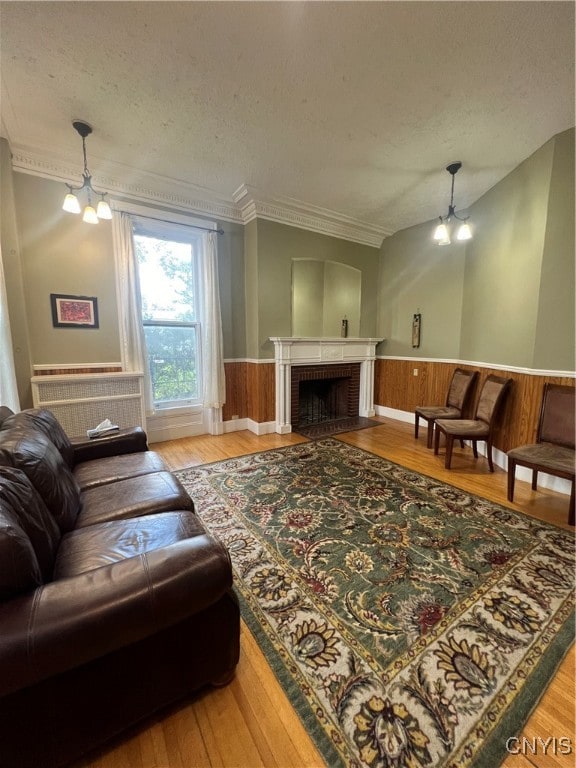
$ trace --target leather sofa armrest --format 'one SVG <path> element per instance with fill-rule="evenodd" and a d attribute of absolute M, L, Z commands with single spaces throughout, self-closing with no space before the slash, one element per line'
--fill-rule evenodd
<path fill-rule="evenodd" d="M 87 437 L 76 437 L 70 438 L 73 451 L 74 465 L 86 461 L 129 453 L 141 452 L 148 450 L 146 432 L 139 426 L 115 432 L 101 437 L 91 439 Z"/>
<path fill-rule="evenodd" d="M 0 697 L 91 661 L 147 637 L 199 612 L 215 602 L 232 587 L 232 571 L 229 555 L 223 545 L 206 533 L 156 550 L 73 577 L 43 585 L 30 594 L 0 603 Z"/>

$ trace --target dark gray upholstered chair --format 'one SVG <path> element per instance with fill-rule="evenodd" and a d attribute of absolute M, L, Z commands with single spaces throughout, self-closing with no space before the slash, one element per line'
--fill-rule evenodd
<path fill-rule="evenodd" d="M 485 441 L 487 445 L 487 455 L 490 472 L 494 471 L 492 456 L 492 448 L 493 436 L 505 397 L 513 380 L 489 374 L 484 383 L 478 400 L 474 419 L 438 419 L 435 423 L 435 430 L 434 453 L 438 455 L 439 449 L 440 434 L 444 434 L 446 438 L 445 466 L 448 470 L 451 466 L 452 451 L 454 440 L 470 440 L 472 444 L 474 457 L 478 459 L 477 441 Z"/>
<path fill-rule="evenodd" d="M 513 502 L 516 466 L 520 465 L 532 469 L 532 489 L 537 490 L 538 471 L 571 480 L 571 492 L 568 519 L 570 525 L 575 525 L 575 414 L 576 390 L 573 386 L 545 384 L 536 438 L 536 443 L 516 447 L 508 452 L 508 500 Z"/>
<path fill-rule="evenodd" d="M 427 440 L 427 447 L 432 448 L 433 442 L 434 424 L 437 419 L 460 419 L 465 413 L 474 389 L 474 385 L 478 375 L 476 371 L 469 371 L 459 368 L 455 368 L 444 406 L 417 406 L 415 410 L 415 439 L 418 439 L 420 418 L 427 422 L 428 427 Z"/>

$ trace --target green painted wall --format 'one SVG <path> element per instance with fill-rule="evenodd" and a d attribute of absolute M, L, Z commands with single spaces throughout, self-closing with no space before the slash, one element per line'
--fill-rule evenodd
<path fill-rule="evenodd" d="M 292 335 L 307 337 L 322 335 L 318 330 L 323 328 L 325 266 L 326 262 L 310 259 L 298 259 L 292 261 Z"/>
<path fill-rule="evenodd" d="M 554 137 L 469 208 L 474 235 L 471 241 L 440 247 L 430 241 L 435 222 L 431 221 L 399 232 L 384 241 L 381 247 L 379 286 L 378 333 L 388 339 L 377 349 L 380 355 L 450 359 L 541 370 L 570 371 L 575 369 L 574 129 Z M 421 347 L 411 348 L 411 318 L 416 311 L 422 314 Z"/>
<path fill-rule="evenodd" d="M 295 258 L 292 262 L 292 296 L 291 323 L 292 335 L 296 337 L 341 337 L 343 319 L 347 321 L 347 337 L 358 337 L 360 325 L 362 272 L 354 267 L 333 261 Z"/>
<path fill-rule="evenodd" d="M 474 224 L 474 237 L 466 246 L 466 268 L 462 322 L 462 337 L 459 357 L 464 360 L 531 368 L 534 360 L 534 348 L 537 326 L 540 282 L 553 157 L 553 139 L 521 164 L 498 184 L 491 189 L 470 208 L 471 219 Z"/>
<path fill-rule="evenodd" d="M 569 130 L 557 136 L 554 141 L 554 154 L 541 275 L 536 332 L 534 347 L 533 367 L 546 370 L 576 370 L 575 351 L 576 347 L 574 298 L 576 294 L 575 277 L 575 153 L 575 130 Z"/>
<path fill-rule="evenodd" d="M 21 408 L 31 407 L 32 399 L 30 379 L 31 357 L 24 289 L 24 280 L 21 259 L 21 249 L 16 216 L 16 208 L 10 150 L 7 140 L 2 138 L 0 144 L 0 233 L 3 265 L 12 340 L 13 354 L 19 399 Z M 0 365 L 4 365 L 4 357 L 6 350 L 0 349 Z"/>
<path fill-rule="evenodd" d="M 297 257 L 344 263 L 362 271 L 362 302 L 359 335 L 363 337 L 373 337 L 376 333 L 376 316 L 379 249 L 261 219 L 255 221 L 257 232 L 258 285 L 257 290 L 258 327 L 257 338 L 248 350 L 249 357 L 272 359 L 274 355 L 274 348 L 268 337 L 279 336 L 292 336 L 291 309 L 292 294 L 291 289 L 292 259 Z"/>
<path fill-rule="evenodd" d="M 38 364 L 102 363 L 120 361 L 120 353 L 111 226 L 110 222 L 101 222 L 97 225 L 87 225 L 79 217 L 61 211 L 64 188 L 56 182 L 29 175 L 16 173 L 14 179 L 17 215 L 21 241 L 25 302 L 27 314 L 32 362 Z M 54 328 L 52 324 L 50 293 L 91 296 L 98 298 L 99 329 Z"/>
<path fill-rule="evenodd" d="M 233 359 L 245 356 L 246 346 L 246 309 L 244 249 L 244 227 L 238 224 L 225 222 L 218 222 L 218 227 L 224 230 L 224 235 L 218 237 L 218 269 L 222 323 L 224 359 Z"/>
<path fill-rule="evenodd" d="M 379 298 L 378 335 L 387 339 L 378 348 L 378 354 L 394 356 L 456 359 L 459 355 L 465 264 L 465 246 L 457 241 L 449 246 L 438 247 L 432 239 L 435 222 L 428 222 L 398 232 L 384 240 L 381 249 L 381 260 L 379 280 Z M 421 313 L 421 342 L 418 348 L 412 348 L 412 326 L 413 314 Z"/>
<path fill-rule="evenodd" d="M 253 220 L 246 225 L 244 235 L 245 281 L 246 311 L 246 346 L 245 355 L 250 358 L 258 358 L 259 316 L 258 305 L 259 283 L 258 260 L 258 232 L 257 221 Z"/>

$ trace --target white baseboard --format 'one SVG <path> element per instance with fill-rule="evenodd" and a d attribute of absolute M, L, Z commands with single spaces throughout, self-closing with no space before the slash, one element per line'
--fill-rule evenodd
<path fill-rule="evenodd" d="M 414 412 L 407 412 L 383 406 L 377 405 L 375 407 L 376 415 L 414 424 Z"/>
<path fill-rule="evenodd" d="M 223 422 L 223 430 L 225 434 L 244 430 L 249 429 L 248 424 L 248 419 L 245 418 L 241 419 L 237 419 L 227 420 Z"/>
<path fill-rule="evenodd" d="M 258 435 L 270 434 L 276 432 L 276 422 L 274 421 L 259 423 L 252 420 L 248 418 L 248 429 Z"/>
<path fill-rule="evenodd" d="M 275 421 L 260 423 L 248 418 L 241 419 L 236 419 L 223 422 L 223 429 L 224 433 L 229 433 L 237 431 L 248 430 L 257 435 L 262 435 L 272 433 L 276 431 L 276 425 Z"/>
<path fill-rule="evenodd" d="M 571 491 L 571 484 L 568 480 L 552 476 L 539 471 L 538 478 L 538 486 L 564 494 L 570 495 Z M 376 415 L 385 417 L 408 423 L 414 424 L 414 412 L 407 412 L 383 406 L 376 406 Z M 493 450 L 493 463 L 506 471 L 508 466 L 507 457 L 506 453 L 494 447 Z M 532 472 L 528 468 L 517 466 L 516 473 L 516 479 L 522 481 L 531 483 L 532 477 Z M 486 444 L 483 442 L 478 442 L 478 453 L 485 457 L 486 455 Z"/>

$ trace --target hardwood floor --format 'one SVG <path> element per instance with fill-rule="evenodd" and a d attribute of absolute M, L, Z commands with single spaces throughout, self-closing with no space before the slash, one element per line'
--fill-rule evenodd
<path fill-rule="evenodd" d="M 308 736 L 247 628 L 242 625 L 240 662 L 234 680 L 226 687 L 204 691 L 195 697 L 152 719 L 114 743 L 78 763 L 76 768 L 317 768 L 326 765 Z M 498 468 L 491 475 L 485 459 L 474 460 L 470 449 L 455 448 L 451 470 L 444 470 L 444 457 L 426 449 L 426 429 L 422 430 L 418 441 L 414 441 L 412 425 L 379 417 L 380 426 L 345 434 L 338 438 L 420 472 L 567 529 L 568 497 L 549 491 L 532 492 L 529 484 L 517 481 L 514 505 L 506 502 L 506 473 Z M 572 647 L 526 725 L 523 734 L 535 748 L 506 758 L 502 768 L 572 768 L 576 751 L 574 681 L 575 655 Z M 258 436 L 246 431 L 214 437 L 202 436 L 151 445 L 173 470 L 306 441 L 296 434 Z M 562 751 L 561 737 L 571 738 L 571 755 L 553 754 Z M 555 750 L 553 741 L 545 751 L 540 740 L 557 739 Z"/>

